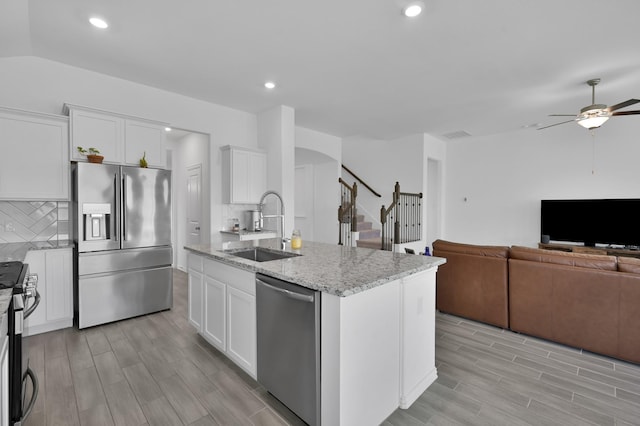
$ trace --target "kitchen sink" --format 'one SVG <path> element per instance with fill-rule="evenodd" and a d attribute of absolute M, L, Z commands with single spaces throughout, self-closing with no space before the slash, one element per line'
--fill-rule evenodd
<path fill-rule="evenodd" d="M 230 255 L 235 256 L 254 261 L 259 262 L 263 262 L 301 256 L 298 254 L 262 248 L 252 248 L 250 249 L 243 249 L 225 250 L 224 252 Z"/>

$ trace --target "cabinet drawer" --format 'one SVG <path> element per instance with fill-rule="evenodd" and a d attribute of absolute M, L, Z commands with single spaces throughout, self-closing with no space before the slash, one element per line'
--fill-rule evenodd
<path fill-rule="evenodd" d="M 204 271 L 205 275 L 245 292 L 251 295 L 255 295 L 255 274 L 247 271 L 224 264 L 224 263 L 208 259 L 205 259 L 204 264 Z"/>
<path fill-rule="evenodd" d="M 202 273 L 203 271 L 203 258 L 197 255 L 189 254 L 188 257 L 188 269 L 190 270 L 194 270 Z"/>

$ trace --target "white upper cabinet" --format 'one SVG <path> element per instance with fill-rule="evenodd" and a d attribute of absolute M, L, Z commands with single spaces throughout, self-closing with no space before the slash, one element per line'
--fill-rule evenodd
<path fill-rule="evenodd" d="M 155 167 L 166 168 L 166 134 L 165 129 L 166 125 L 147 121 L 125 119 L 125 163 L 131 165 L 139 165 L 140 160 L 144 155 L 149 167 Z"/>
<path fill-rule="evenodd" d="M 120 117 L 74 108 L 69 110 L 71 129 L 70 134 L 72 159 L 79 161 L 86 161 L 86 157 L 79 153 L 77 149 L 79 146 L 87 150 L 91 147 L 98 149 L 101 155 L 104 156 L 104 163 L 121 163 L 123 159 L 124 120 Z"/>
<path fill-rule="evenodd" d="M 11 200 L 67 200 L 69 196 L 69 168 L 68 117 L 29 112 L 5 108 L 0 108 L 0 137 L 2 141 L 3 152 L 0 156 L 0 199 Z"/>
<path fill-rule="evenodd" d="M 266 191 L 267 169 L 267 158 L 265 152 L 230 146 L 222 146 L 222 189 L 223 203 L 232 204 L 254 204 L 258 203 L 262 194 Z"/>
<path fill-rule="evenodd" d="M 85 161 L 86 157 L 78 152 L 77 147 L 81 146 L 85 149 L 92 147 L 98 149 L 104 157 L 103 163 L 134 165 L 139 165 L 140 160 L 144 155 L 149 167 L 166 168 L 166 141 L 165 128 L 167 124 L 163 123 L 75 105 L 65 104 L 65 111 L 69 112 L 71 129 L 70 136 L 72 159 L 78 161 Z"/>

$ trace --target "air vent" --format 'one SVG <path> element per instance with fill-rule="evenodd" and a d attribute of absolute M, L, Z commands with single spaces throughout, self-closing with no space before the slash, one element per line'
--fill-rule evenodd
<path fill-rule="evenodd" d="M 461 130 L 452 132 L 448 133 L 442 135 L 449 139 L 457 139 L 472 136 L 468 132 Z"/>

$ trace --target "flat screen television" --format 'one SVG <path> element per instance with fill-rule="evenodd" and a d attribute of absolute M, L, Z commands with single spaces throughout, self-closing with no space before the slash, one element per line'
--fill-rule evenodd
<path fill-rule="evenodd" d="M 583 199 L 579 200 L 541 200 L 541 234 L 547 236 L 552 241 L 557 241 L 583 243 L 587 246 L 593 246 L 597 244 L 606 244 L 636 247 L 640 245 L 640 199 Z"/>

